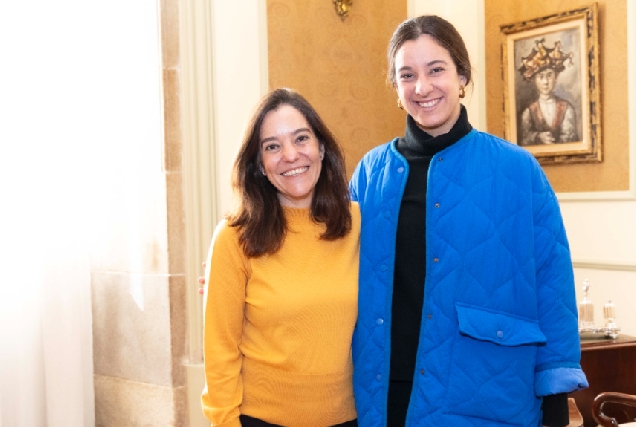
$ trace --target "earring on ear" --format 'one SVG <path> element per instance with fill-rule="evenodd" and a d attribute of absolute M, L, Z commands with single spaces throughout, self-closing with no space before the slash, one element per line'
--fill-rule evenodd
<path fill-rule="evenodd" d="M 324 158 L 324 152 L 321 152 L 320 155 L 320 159 L 323 160 Z"/>
<path fill-rule="evenodd" d="M 264 176 L 266 176 L 266 173 L 262 165 L 259 166 L 260 173 Z"/>
<path fill-rule="evenodd" d="M 397 99 L 397 104 L 398 108 L 401 108 L 399 109 L 404 110 L 404 108 L 401 102 L 400 98 Z"/>
<path fill-rule="evenodd" d="M 459 98 L 464 98 L 465 96 L 465 88 L 466 87 L 462 86 L 460 88 Z"/>

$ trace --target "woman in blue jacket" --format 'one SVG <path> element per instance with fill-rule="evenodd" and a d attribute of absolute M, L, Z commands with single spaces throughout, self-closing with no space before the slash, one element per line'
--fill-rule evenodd
<path fill-rule="evenodd" d="M 579 363 L 580 351 L 572 266 L 567 240 L 556 196 L 537 162 L 529 152 L 497 137 L 473 129 L 460 102 L 471 79 L 471 68 L 465 44 L 452 24 L 436 16 L 422 16 L 402 23 L 396 30 L 389 45 L 389 78 L 398 95 L 398 106 L 408 112 L 405 135 L 368 152 L 357 167 L 350 183 L 352 198 L 360 203 L 362 223 L 358 322 L 353 340 L 354 388 L 360 427 L 444 426 L 567 426 L 567 394 L 588 385 Z"/>

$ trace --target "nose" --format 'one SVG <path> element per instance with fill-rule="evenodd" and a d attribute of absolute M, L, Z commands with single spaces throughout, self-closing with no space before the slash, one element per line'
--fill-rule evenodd
<path fill-rule="evenodd" d="M 290 163 L 296 161 L 299 157 L 297 148 L 296 147 L 293 143 L 284 143 L 282 149 L 282 156 L 285 161 Z"/>
<path fill-rule="evenodd" d="M 432 89 L 432 85 L 427 77 L 428 76 L 419 76 L 417 81 L 416 84 L 416 93 L 423 96 L 427 95 Z"/>

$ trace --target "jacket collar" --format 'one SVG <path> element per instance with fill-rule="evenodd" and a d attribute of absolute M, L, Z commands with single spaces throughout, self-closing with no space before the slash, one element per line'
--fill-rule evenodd
<path fill-rule="evenodd" d="M 468 121 L 467 112 L 464 106 L 461 104 L 460 116 L 450 131 L 445 134 L 433 137 L 419 127 L 411 116 L 407 114 L 407 124 L 404 137 L 397 140 L 397 148 L 399 152 L 407 158 L 426 157 L 430 157 L 450 146 L 468 134 L 473 129 Z"/>

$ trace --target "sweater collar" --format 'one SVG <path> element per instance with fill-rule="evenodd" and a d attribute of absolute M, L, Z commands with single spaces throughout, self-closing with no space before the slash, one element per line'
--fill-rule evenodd
<path fill-rule="evenodd" d="M 404 137 L 399 139 L 397 143 L 397 148 L 400 153 L 408 158 L 427 156 L 429 157 L 450 146 L 469 133 L 473 129 L 468 120 L 466 108 L 461 104 L 460 116 L 450 131 L 444 134 L 434 137 L 423 130 L 419 127 L 411 116 L 407 114 L 407 124 Z"/>

